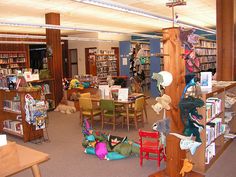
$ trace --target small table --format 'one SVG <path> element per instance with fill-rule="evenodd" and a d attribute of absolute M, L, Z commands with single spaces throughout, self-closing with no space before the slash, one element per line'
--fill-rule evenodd
<path fill-rule="evenodd" d="M 49 155 L 45 153 L 20 145 L 19 145 L 14 142 L 9 142 L 11 147 L 9 149 L 4 149 L 5 147 L 1 147 L 0 156 L 1 165 L 0 166 L 0 177 L 12 175 L 28 168 L 31 168 L 33 173 L 34 177 L 39 177 L 41 176 L 40 171 L 38 164 L 48 160 L 49 159 Z M 8 148 L 7 145 L 6 144 L 6 148 Z"/>

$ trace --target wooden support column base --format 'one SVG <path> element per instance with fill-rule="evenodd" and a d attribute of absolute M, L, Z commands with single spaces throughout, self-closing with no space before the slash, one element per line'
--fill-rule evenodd
<path fill-rule="evenodd" d="M 166 174 L 165 170 L 164 170 L 157 172 L 153 174 L 149 175 L 149 177 L 170 177 Z M 205 175 L 192 171 L 190 173 L 186 173 L 185 177 L 205 177 Z"/>

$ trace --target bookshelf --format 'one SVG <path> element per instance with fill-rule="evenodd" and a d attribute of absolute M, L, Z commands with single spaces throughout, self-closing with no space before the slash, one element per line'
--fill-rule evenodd
<path fill-rule="evenodd" d="M 91 64 L 92 62 L 96 69 L 94 70 L 96 70 L 94 74 L 95 75 L 97 75 L 99 84 L 103 85 L 107 84 L 107 76 L 109 75 L 113 76 L 117 76 L 118 74 L 117 61 L 118 60 L 116 54 L 115 56 L 115 51 L 114 49 L 108 50 L 104 50 L 93 48 L 95 49 L 89 49 L 88 56 L 88 57 Z"/>
<path fill-rule="evenodd" d="M 222 87 L 213 87 L 212 90 L 206 91 L 202 91 L 198 93 L 198 97 L 199 95 L 205 103 L 205 106 L 199 109 L 199 113 L 204 117 L 200 122 L 203 126 L 204 124 L 204 129 L 201 133 L 202 145 L 199 147 L 194 155 L 187 153 L 188 158 L 194 163 L 193 171 L 204 173 L 210 168 L 212 164 L 216 161 L 231 142 L 231 140 L 224 137 L 226 124 L 225 123 L 225 112 L 226 110 L 225 105 L 225 101 L 226 93 L 230 91 L 236 91 L 236 84 L 232 84 Z M 229 123 L 233 125 L 233 122 Z"/>
<path fill-rule="evenodd" d="M 207 39 L 200 39 L 199 41 L 199 45 L 195 46 L 196 57 L 199 58 L 200 66 L 200 71 L 195 71 L 197 74 L 204 71 L 212 70 L 216 69 L 216 55 L 217 51 L 216 48 L 216 41 Z"/>
<path fill-rule="evenodd" d="M 26 52 L 24 51 L 0 51 L 0 69 L 2 74 L 6 75 L 15 73 L 15 70 L 18 70 L 26 67 L 27 63 L 27 59 Z"/>
<path fill-rule="evenodd" d="M 48 104 L 48 111 L 50 111 L 54 109 L 55 109 L 55 101 L 54 84 L 54 79 L 52 78 L 48 79 L 44 79 L 31 81 L 29 82 L 31 85 L 39 87 L 41 90 L 41 99 L 45 100 Z"/>
<path fill-rule="evenodd" d="M 29 94 L 35 98 L 40 99 L 40 95 L 41 95 L 40 91 L 32 91 L 28 92 L 12 90 L 11 91 L 7 90 L 0 90 L 0 132 L 10 134 L 18 137 L 23 139 L 24 142 L 30 141 L 39 138 L 43 137 L 43 131 L 42 129 L 36 130 L 35 127 L 27 123 L 25 119 L 26 118 L 25 111 L 25 95 L 29 93 Z"/>

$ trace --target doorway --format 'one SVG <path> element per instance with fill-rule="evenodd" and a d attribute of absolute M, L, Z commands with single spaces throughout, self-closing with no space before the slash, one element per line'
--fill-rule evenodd
<path fill-rule="evenodd" d="M 70 76 L 73 77 L 74 75 L 78 75 L 78 58 L 77 49 L 69 49 L 70 61 L 70 67 L 69 72 L 70 70 Z"/>

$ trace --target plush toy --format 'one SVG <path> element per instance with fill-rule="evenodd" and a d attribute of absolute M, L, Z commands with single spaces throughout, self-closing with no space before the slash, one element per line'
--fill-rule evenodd
<path fill-rule="evenodd" d="M 185 176 L 185 173 L 187 173 L 191 171 L 192 171 L 193 165 L 188 159 L 184 159 L 183 167 L 182 168 L 180 172 L 180 173 L 182 176 L 183 177 Z"/>
<path fill-rule="evenodd" d="M 58 111 L 62 113 L 68 114 L 75 113 L 76 112 L 76 108 L 73 106 L 66 105 L 62 104 L 59 104 L 54 111 Z"/>
<path fill-rule="evenodd" d="M 70 85 L 70 83 L 65 77 L 63 80 L 62 78 L 63 88 L 64 90 L 68 90 Z"/>
<path fill-rule="evenodd" d="M 162 75 L 161 75 L 157 73 L 153 73 L 152 78 L 153 79 L 157 81 L 157 89 L 160 93 L 161 91 L 161 84 L 163 81 L 163 79 Z"/>
<path fill-rule="evenodd" d="M 197 149 L 197 148 L 203 143 L 192 140 L 192 135 L 190 136 L 186 136 L 176 133 L 170 133 L 170 134 L 175 136 L 180 139 L 181 139 L 180 142 L 180 149 L 183 150 L 189 150 L 192 155 L 194 155 Z"/>
<path fill-rule="evenodd" d="M 139 145 L 132 141 L 127 140 L 127 137 L 120 137 L 111 135 L 107 135 L 104 133 L 98 132 L 93 130 L 89 123 L 87 119 L 85 119 L 83 123 L 82 134 L 83 132 L 84 138 L 84 139 L 82 143 L 83 147 L 85 147 L 85 153 L 97 155 L 98 159 L 116 160 L 125 158 L 133 154 L 139 154 Z"/>
<path fill-rule="evenodd" d="M 80 90 L 84 89 L 83 85 L 81 84 L 80 83 L 78 79 L 72 79 L 70 82 L 69 90 L 70 89 L 75 88 L 82 89 Z"/>
<path fill-rule="evenodd" d="M 197 119 L 202 119 L 202 116 L 198 114 L 197 108 L 199 108 L 203 106 L 204 105 L 204 101 L 199 98 L 195 98 L 191 96 L 186 97 L 188 98 L 182 98 L 179 103 L 179 105 L 181 116 L 182 121 L 184 125 L 184 135 L 189 136 L 193 135 L 192 134 L 196 137 L 196 141 L 201 142 L 200 133 L 200 132 L 204 127 L 204 126 L 198 123 Z"/>
<path fill-rule="evenodd" d="M 171 103 L 171 98 L 167 95 L 165 94 L 161 97 L 156 97 L 156 99 L 157 103 L 154 105 L 152 105 L 153 110 L 158 114 L 159 114 L 162 109 L 169 110 L 170 108 L 169 104 Z"/>

